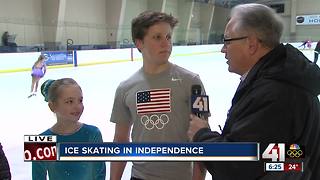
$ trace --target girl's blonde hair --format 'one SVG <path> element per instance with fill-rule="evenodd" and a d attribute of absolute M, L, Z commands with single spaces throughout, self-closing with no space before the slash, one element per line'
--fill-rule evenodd
<path fill-rule="evenodd" d="M 63 79 L 54 80 L 50 80 L 50 79 L 45 81 L 41 86 L 41 92 L 44 97 L 46 102 L 55 102 L 59 96 L 60 91 L 59 90 L 64 86 L 71 85 L 75 85 L 79 87 L 81 91 L 81 88 L 75 80 L 71 78 L 61 78 Z"/>
<path fill-rule="evenodd" d="M 35 66 L 41 61 L 47 58 L 42 54 L 38 57 L 38 58 L 36 62 L 35 62 L 33 66 Z"/>

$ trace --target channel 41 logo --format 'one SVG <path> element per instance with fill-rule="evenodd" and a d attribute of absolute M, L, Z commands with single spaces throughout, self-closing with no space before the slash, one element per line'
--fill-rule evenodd
<path fill-rule="evenodd" d="M 293 159 L 304 158 L 305 156 L 305 151 L 304 146 L 300 146 L 297 144 L 286 145 L 283 143 L 270 143 L 266 149 L 264 151 L 262 155 L 262 159 L 270 159 L 274 162 L 281 161 L 279 162 L 284 162 L 286 158 Z"/>

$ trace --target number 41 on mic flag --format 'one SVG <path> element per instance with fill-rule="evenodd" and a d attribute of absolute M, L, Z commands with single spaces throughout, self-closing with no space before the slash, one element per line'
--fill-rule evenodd
<path fill-rule="evenodd" d="M 191 108 L 192 113 L 196 113 L 207 114 L 209 113 L 209 97 L 206 95 L 192 95 L 191 99 L 192 109 Z"/>

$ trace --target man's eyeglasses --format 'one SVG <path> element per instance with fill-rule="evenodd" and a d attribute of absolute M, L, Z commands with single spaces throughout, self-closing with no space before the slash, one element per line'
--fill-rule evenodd
<path fill-rule="evenodd" d="M 231 43 L 231 41 L 235 41 L 245 39 L 249 37 L 247 36 L 242 36 L 244 37 L 230 38 L 223 38 L 223 41 L 224 45 L 227 45 Z"/>

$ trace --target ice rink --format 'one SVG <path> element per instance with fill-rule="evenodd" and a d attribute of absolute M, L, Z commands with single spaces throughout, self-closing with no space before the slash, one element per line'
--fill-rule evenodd
<path fill-rule="evenodd" d="M 23 140 L 24 135 L 38 134 L 51 127 L 56 121 L 55 116 L 49 109 L 42 95 L 38 92 L 37 96 L 28 99 L 31 83 L 31 79 L 30 72 L 18 72 L 14 73 L 0 74 L 0 82 L 1 86 L 0 97 L 1 101 L 0 106 L 1 111 L 0 139 L 9 162 L 13 180 L 18 180 L 31 179 L 31 163 L 23 161 Z M 135 61 L 131 62 L 126 62 L 109 64 L 78 67 L 55 69 L 48 69 L 47 73 L 41 81 L 39 86 L 47 79 L 54 79 L 66 77 L 74 78 L 82 88 L 84 97 L 84 103 L 85 109 L 80 121 L 84 123 L 91 124 L 97 126 L 102 132 L 104 141 L 112 141 L 114 132 L 114 124 L 109 122 L 111 112 L 113 104 L 115 90 L 120 82 L 126 79 L 142 66 L 142 61 Z M 172 57 L 170 61 L 194 72 L 199 74 L 203 82 L 210 99 L 210 104 L 211 116 L 209 120 L 212 129 L 219 130 L 218 125 L 223 127 L 226 117 L 227 112 L 230 107 L 232 98 L 239 82 L 239 76 L 235 74 L 229 73 L 224 54 L 220 53 L 207 53 L 209 54 Z M 132 164 L 128 163 L 122 179 L 129 179 Z M 313 60 L 313 51 L 307 50 L 303 52 L 311 60 Z M 107 175 L 106 179 L 109 179 L 109 162 L 106 162 L 107 168 Z M 206 179 L 211 179 L 209 172 Z M 19 60 L 24 60 L 21 56 Z"/>

